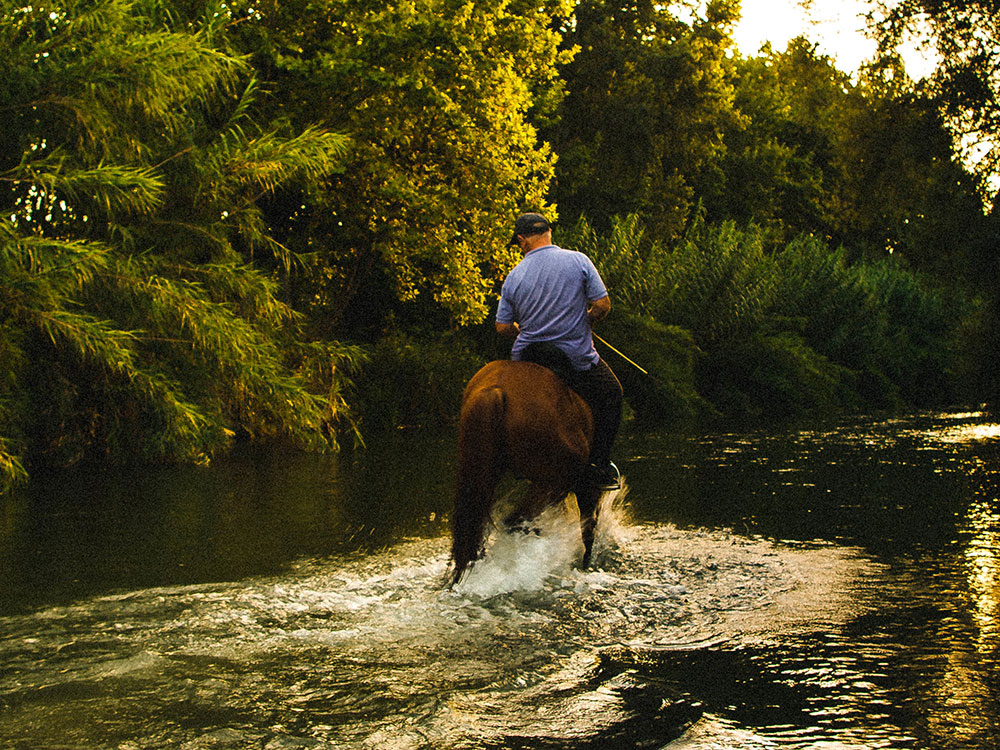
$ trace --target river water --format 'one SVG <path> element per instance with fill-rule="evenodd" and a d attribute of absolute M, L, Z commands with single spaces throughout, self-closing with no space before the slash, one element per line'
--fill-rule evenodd
<path fill-rule="evenodd" d="M 685 436 L 625 433 L 617 445 L 628 488 L 605 497 L 594 569 L 580 572 L 578 529 L 565 508 L 546 514 L 539 535 L 495 535 L 485 558 L 455 590 L 445 589 L 454 435 L 403 432 L 352 458 L 245 449 L 209 467 L 71 474 L 48 478 L 0 504 L 0 748 L 183 748 L 699 748 L 1000 748 L 1000 426 L 981 413 L 945 413 L 886 420 L 853 420 L 815 428 Z"/>

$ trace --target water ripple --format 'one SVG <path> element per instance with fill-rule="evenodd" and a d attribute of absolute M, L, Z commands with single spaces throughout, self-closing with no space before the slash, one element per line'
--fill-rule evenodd
<path fill-rule="evenodd" d="M 608 508 L 599 532 L 596 569 L 583 572 L 574 567 L 579 545 L 576 520 L 556 512 L 543 519 L 542 535 L 498 535 L 466 581 L 451 591 L 442 586 L 447 574 L 447 539 L 411 540 L 376 555 L 302 561 L 284 575 L 236 582 L 155 588 L 98 597 L 1 620 L 0 658 L 7 667 L 0 681 L 0 742 L 37 749 L 76 743 L 99 747 L 280 747 L 301 740 L 304 746 L 407 747 L 574 747 L 669 741 L 701 715 L 700 702 L 649 668 L 659 652 L 682 644 L 685 653 L 714 652 L 731 639 L 766 638 L 769 633 L 844 615 L 835 605 L 837 586 L 859 575 L 860 560 L 833 548 L 792 549 L 719 532 L 684 531 L 665 525 L 631 526 L 620 510 Z"/>

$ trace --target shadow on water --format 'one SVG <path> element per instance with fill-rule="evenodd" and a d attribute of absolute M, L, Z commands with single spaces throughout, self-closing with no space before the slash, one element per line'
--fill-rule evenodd
<path fill-rule="evenodd" d="M 0 746 L 16 748 L 451 748 L 996 748 L 999 735 L 1000 428 L 977 413 L 852 423 L 821 431 L 700 436 L 629 435 L 620 444 L 631 492 L 606 499 L 595 569 L 577 571 L 578 528 L 570 513 L 551 512 L 540 536 L 494 535 L 486 557 L 455 590 L 445 590 L 453 436 L 403 436 L 358 459 L 247 451 L 206 469 L 167 470 L 99 477 L 76 474 L 70 486 L 40 484 L 4 507 L 0 529 L 3 608 L 0 621 Z"/>

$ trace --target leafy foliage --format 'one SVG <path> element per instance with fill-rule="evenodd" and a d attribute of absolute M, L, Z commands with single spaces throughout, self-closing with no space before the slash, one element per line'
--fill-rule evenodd
<path fill-rule="evenodd" d="M 867 383 L 880 386 L 863 394 L 880 405 L 896 404 L 901 397 L 906 403 L 925 405 L 946 399 L 955 385 L 949 378 L 952 341 L 965 311 L 961 296 L 953 292 L 948 304 L 943 291 L 888 259 L 877 263 L 850 264 L 843 251 L 832 252 L 814 238 L 805 237 L 793 242 L 777 257 L 782 280 L 778 313 L 800 317 L 804 322 L 804 337 L 815 350 L 861 374 Z"/>
<path fill-rule="evenodd" d="M 589 0 L 578 3 L 572 20 L 566 24 L 564 48 L 579 48 L 573 60 L 565 69 L 567 95 L 561 107 L 559 121 L 543 131 L 560 157 L 555 195 L 563 214 L 573 218 L 585 215 L 604 232 L 613 216 L 641 214 L 657 237 L 669 242 L 681 234 L 698 200 L 719 189 L 718 160 L 724 148 L 722 132 L 737 115 L 732 106 L 732 86 L 725 73 L 725 53 L 730 44 L 727 27 L 737 19 L 738 5 L 728 0 L 714 0 L 690 24 L 674 14 L 668 6 L 650 2 L 622 3 Z"/>
<path fill-rule="evenodd" d="M 622 217 L 613 217 L 609 233 L 602 236 L 590 223 L 587 217 L 581 217 L 573 228 L 560 236 L 560 242 L 585 254 L 599 267 L 602 277 L 618 304 L 637 314 L 652 315 L 658 294 L 667 283 L 670 270 L 666 261 L 667 257 L 661 243 L 652 240 L 637 213 Z"/>
<path fill-rule="evenodd" d="M 370 363 L 356 383 L 357 394 L 356 401 L 359 418 L 366 431 L 379 432 L 398 427 L 450 424 L 455 420 L 465 384 L 485 362 L 466 341 L 464 336 L 452 333 L 435 336 L 416 336 L 396 330 L 385 337 L 372 351 Z"/>
<path fill-rule="evenodd" d="M 657 295 L 653 313 L 657 319 L 676 323 L 691 331 L 702 348 L 744 336 L 760 325 L 774 295 L 774 279 L 769 260 L 764 254 L 759 235 L 752 231 L 740 231 L 732 222 L 710 228 L 699 220 L 692 225 L 680 243 L 669 253 L 667 282 Z"/>
<path fill-rule="evenodd" d="M 314 128 L 287 135 L 259 125 L 247 113 L 257 88 L 244 62 L 212 45 L 208 27 L 172 31 L 145 7 L 114 0 L 33 5 L 6 11 L 0 20 L 5 72 L 1 79 L 5 141 L 0 156 L 0 204 L 0 321 L 5 329 L 1 376 L 12 396 L 0 402 L 1 467 L 7 481 L 23 477 L 23 454 L 37 463 L 67 464 L 95 454 L 121 458 L 201 460 L 225 444 L 237 430 L 257 436 L 288 436 L 314 446 L 333 438 L 325 426 L 344 416 L 338 374 L 326 395 L 312 393 L 293 356 L 298 315 L 278 299 L 279 285 L 247 262 L 264 252 L 290 266 L 293 257 L 270 236 L 257 203 L 260 197 L 293 180 L 308 184 L 334 170 L 346 153 L 344 137 Z M 349 363 L 358 359 L 353 349 L 328 347 L 324 354 Z"/>
<path fill-rule="evenodd" d="M 645 316 L 618 312 L 600 324 L 601 336 L 618 343 L 641 359 L 641 366 L 647 373 L 639 371 L 634 363 L 625 361 L 621 355 L 599 340 L 596 345 L 601 355 L 612 367 L 622 385 L 635 418 L 640 423 L 681 425 L 690 424 L 700 419 L 718 416 L 718 411 L 697 391 L 696 370 L 703 353 L 696 345 L 691 333 L 678 326 L 665 325 Z"/>
<path fill-rule="evenodd" d="M 354 148 L 343 170 L 332 176 L 315 210 L 300 210 L 297 195 L 281 196 L 270 207 L 289 245 L 316 255 L 310 273 L 301 282 L 301 300 L 315 316 L 362 326 L 380 322 L 363 319 L 364 314 L 383 315 L 393 307 L 428 295 L 454 324 L 474 323 L 486 315 L 488 291 L 516 260 L 505 248 L 510 220 L 523 206 L 542 207 L 555 160 L 551 150 L 539 142 L 527 113 L 544 116 L 558 99 L 561 88 L 554 66 L 568 55 L 557 52 L 558 35 L 550 29 L 551 18 L 568 15 L 570 5 L 562 0 L 530 4 L 503 0 L 419 0 L 404 3 L 361 0 L 301 0 L 262 7 L 250 2 L 233 11 L 233 45 L 251 56 L 264 78 L 277 82 L 271 106 L 297 123 L 317 121 L 354 137 Z M 372 312 L 365 298 L 378 294 L 385 302 Z M 349 308 L 356 299 L 362 314 Z"/>
<path fill-rule="evenodd" d="M 928 83 L 930 92 L 944 109 L 955 132 L 984 150 L 979 156 L 979 165 L 984 174 L 996 175 L 1000 169 L 1000 60 L 1000 8 L 991 0 L 906 0 L 892 3 L 878 2 L 870 20 L 872 27 L 878 34 L 883 57 L 892 58 L 899 43 L 905 39 L 916 40 L 941 60 Z"/>
<path fill-rule="evenodd" d="M 997 346 L 995 332 L 1000 324 L 1000 301 L 996 281 L 1000 266 L 1000 254 L 997 249 L 1000 196 L 997 191 L 1000 174 L 1000 6 L 989 0 L 907 0 L 897 3 L 878 2 L 869 23 L 878 34 L 882 58 L 892 59 L 901 40 L 917 40 L 940 60 L 923 89 L 943 115 L 956 144 L 966 161 L 974 163 L 984 201 L 992 211 L 986 228 L 954 225 L 953 230 L 977 240 L 955 269 L 969 272 L 969 282 L 983 298 L 969 327 L 977 329 L 978 371 L 985 397 L 995 406 L 1000 403 L 1000 385 L 996 377 Z"/>
<path fill-rule="evenodd" d="M 801 38 L 791 41 L 784 53 L 765 49 L 757 58 L 735 58 L 736 105 L 746 118 L 726 134 L 727 151 L 722 161 L 727 188 L 719 198 L 705 201 L 710 222 L 729 219 L 761 226 L 778 246 L 805 232 L 818 235 L 834 246 L 844 246 L 852 257 L 878 259 L 890 254 L 903 257 L 912 267 L 955 279 L 988 235 L 978 181 L 958 160 L 950 133 L 935 103 L 920 93 L 897 59 L 867 66 L 853 79 L 835 68 L 831 59 L 818 54 L 814 45 Z"/>
<path fill-rule="evenodd" d="M 712 402 L 717 410 L 731 418 L 756 421 L 798 418 L 807 415 L 826 414 L 860 405 L 861 399 L 850 390 L 851 374 L 848 369 L 831 361 L 813 349 L 795 331 L 760 329 L 752 332 L 748 339 L 732 340 L 712 351 L 706 358 L 700 370 L 699 384 L 706 398 Z"/>
<path fill-rule="evenodd" d="M 748 417 L 786 417 L 845 408 L 898 406 L 904 403 L 926 405 L 948 399 L 957 387 L 951 367 L 954 341 L 964 314 L 962 304 L 946 304 L 943 292 L 893 261 L 851 262 L 843 249 L 833 250 L 815 236 L 801 235 L 775 254 L 764 252 L 760 231 L 738 229 L 732 223 L 709 226 L 697 221 L 677 246 L 666 250 L 651 241 L 635 216 L 617 221 L 605 240 L 582 221 L 569 239 L 590 254 L 625 310 L 624 322 L 637 313 L 646 317 L 646 324 L 620 323 L 633 345 L 645 353 L 658 350 L 649 333 L 657 329 L 660 346 L 672 347 L 673 369 L 660 359 L 656 369 L 671 383 L 693 383 L 693 389 L 681 400 L 692 406 L 685 410 L 673 405 L 675 413 L 707 414 L 691 393 L 708 400 L 716 413 Z M 662 415 L 664 408 L 642 391 L 649 386 L 632 383 L 632 390 L 644 407 Z M 683 334 L 690 337 L 690 347 L 676 346 Z"/>
<path fill-rule="evenodd" d="M 28 469 L 90 458 L 201 461 L 238 435 L 324 447 L 366 428 L 444 419 L 453 414 L 462 381 L 496 343 L 484 321 L 501 279 L 518 258 L 506 245 L 511 218 L 524 209 L 563 213 L 564 240 L 594 257 L 611 289 L 616 312 L 603 324 L 613 341 L 641 346 L 657 376 L 626 383 L 638 416 L 785 415 L 854 406 L 925 404 L 949 397 L 960 375 L 976 383 L 966 394 L 996 390 L 997 216 L 983 213 L 984 182 L 961 163 L 954 133 L 996 136 L 995 8 L 979 3 L 903 1 L 886 13 L 886 48 L 925 11 L 945 61 L 929 86 L 910 81 L 892 54 L 849 78 L 803 38 L 748 59 L 731 50 L 730 29 L 739 12 L 736 0 L 673 4 L 500 0 L 298 0 L 261 4 L 251 0 L 48 0 L 41 5 L 5 4 L 0 12 L 0 411 L 0 489 L 25 478 Z M 344 340 L 374 344 L 367 356 Z"/>

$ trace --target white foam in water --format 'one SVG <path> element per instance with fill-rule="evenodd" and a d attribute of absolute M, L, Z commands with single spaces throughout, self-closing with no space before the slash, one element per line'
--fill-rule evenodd
<path fill-rule="evenodd" d="M 578 512 L 568 512 L 567 504 L 559 504 L 543 512 L 532 525 L 530 532 L 516 531 L 495 531 L 488 542 L 485 557 L 475 563 L 455 590 L 462 595 L 487 598 L 509 593 L 537 591 L 547 587 L 554 578 L 563 579 L 572 577 L 583 553 Z M 616 545 L 621 539 L 624 532 L 613 505 L 626 494 L 624 488 L 614 493 L 606 493 L 601 501 L 600 520 L 595 538 L 595 555 L 602 547 Z"/>

